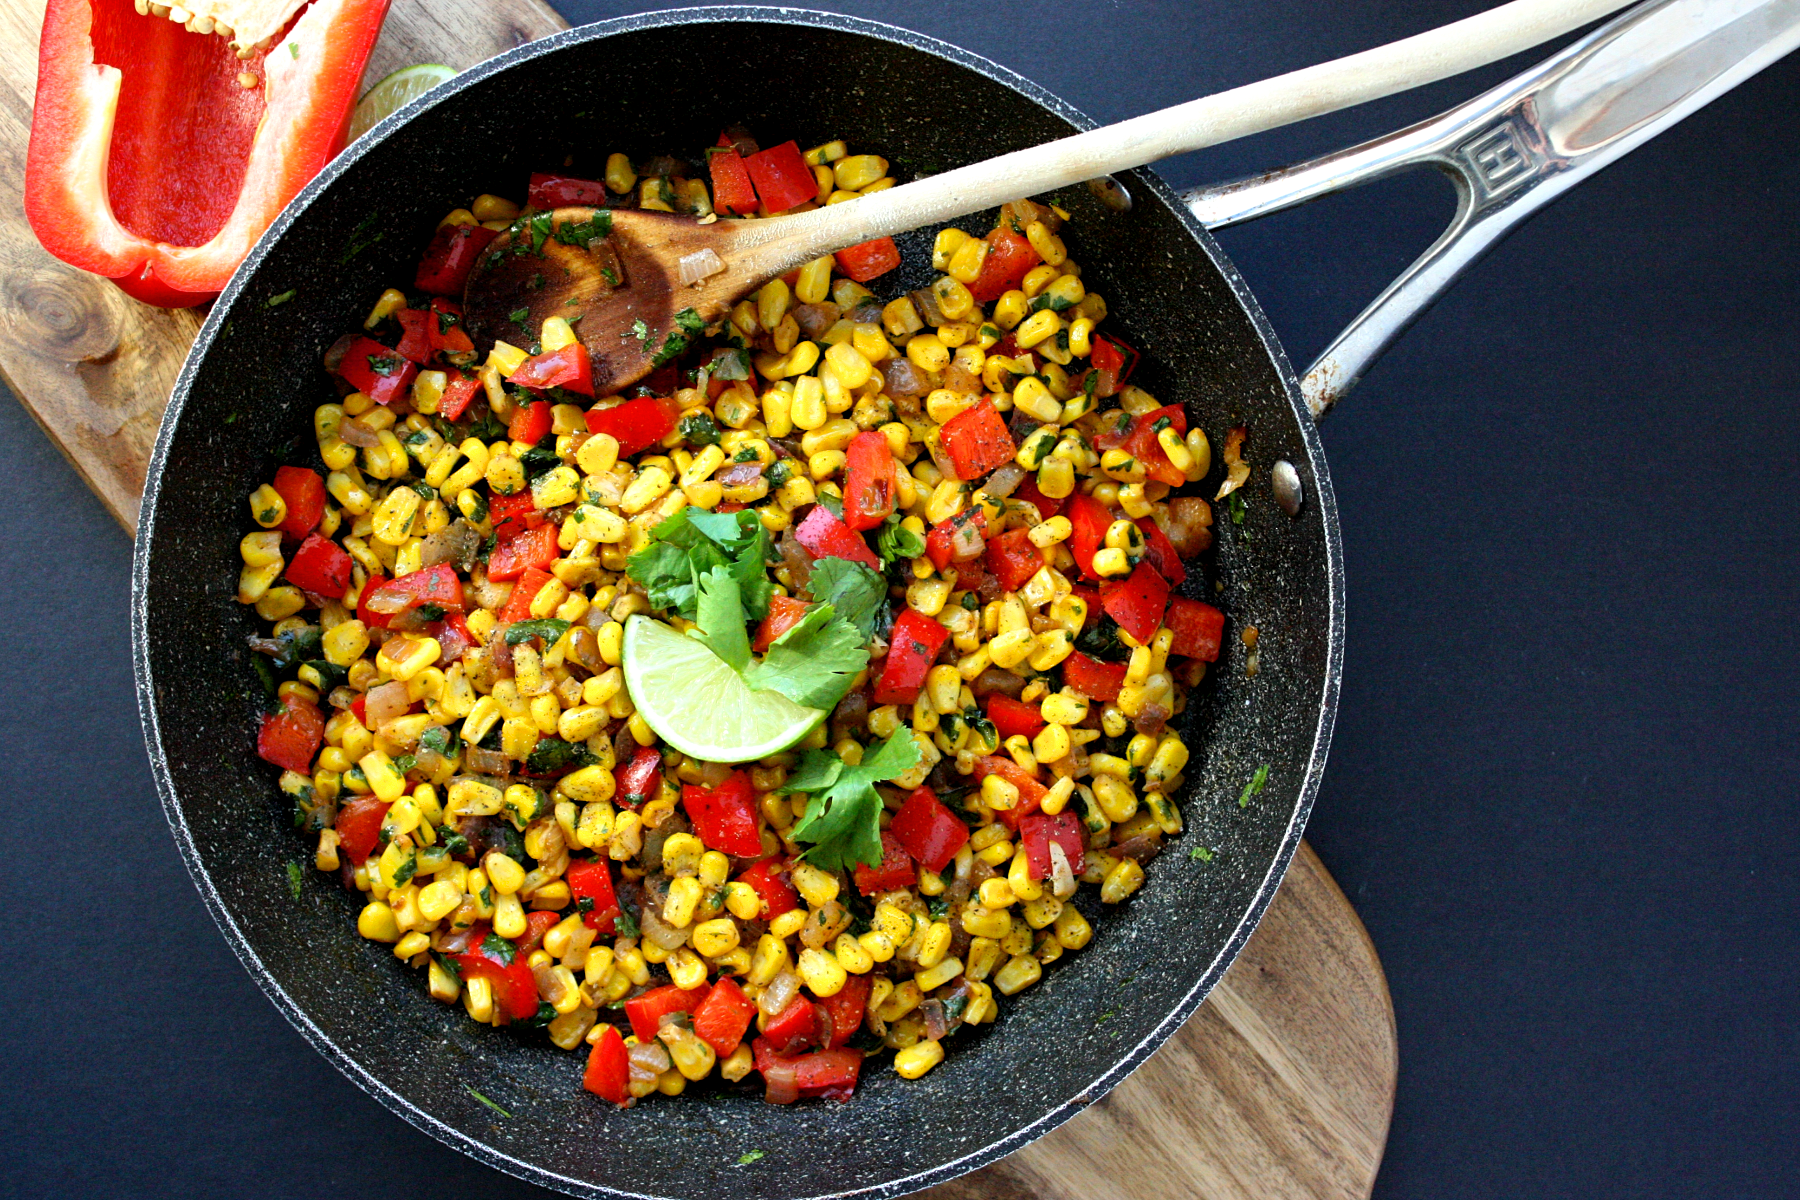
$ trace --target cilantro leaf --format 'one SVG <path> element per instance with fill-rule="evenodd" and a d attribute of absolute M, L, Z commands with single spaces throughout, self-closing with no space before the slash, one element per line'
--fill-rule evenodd
<path fill-rule="evenodd" d="M 303 870 L 298 862 L 290 860 L 286 865 L 288 889 L 293 900 L 297 901 L 301 898 L 303 881 Z"/>
<path fill-rule="evenodd" d="M 552 618 L 519 621 L 506 628 L 505 640 L 508 645 L 515 646 L 535 638 L 541 638 L 546 648 L 555 644 L 568 630 L 571 622 Z"/>
<path fill-rule="evenodd" d="M 879 819 L 883 803 L 873 784 L 901 776 L 918 765 L 919 748 L 910 730 L 900 729 L 879 745 L 869 747 L 861 763 L 851 766 L 829 750 L 808 751 L 781 791 L 809 793 L 805 816 L 793 827 L 794 838 L 814 844 L 803 855 L 825 869 L 846 869 L 857 863 L 875 866 L 882 860 Z"/>
<path fill-rule="evenodd" d="M 866 666 L 869 657 L 866 638 L 851 622 L 838 617 L 830 604 L 817 604 L 771 645 L 763 661 L 746 672 L 747 682 L 755 689 L 777 691 L 802 706 L 832 710 L 848 691 L 854 676 Z"/>
<path fill-rule="evenodd" d="M 503 966 L 511 966 L 518 950 L 514 942 L 495 933 L 490 932 L 479 946 L 483 952 L 499 961 Z"/>
<path fill-rule="evenodd" d="M 1269 764 L 1264 764 L 1258 767 L 1251 780 L 1247 782 L 1238 799 L 1239 808 L 1248 808 L 1251 798 L 1261 791 L 1265 784 L 1271 768 Z"/>
<path fill-rule="evenodd" d="M 652 544 L 627 559 L 627 573 L 644 587 L 653 607 L 675 610 L 688 619 L 696 619 L 699 579 L 714 567 L 727 567 L 738 583 L 740 600 L 747 618 L 760 620 L 766 614 L 773 587 L 765 572 L 770 550 L 769 535 L 754 512 L 746 510 L 733 514 L 720 514 L 686 507 L 661 523 L 652 532 Z"/>
<path fill-rule="evenodd" d="M 530 753 L 525 764 L 528 770 L 542 774 L 547 774 L 577 767 L 593 765 L 600 761 L 581 742 L 572 743 L 555 737 L 546 737 L 539 740 Z"/>
<path fill-rule="evenodd" d="M 592 240 L 606 238 L 610 233 L 612 219 L 610 211 L 602 209 L 595 212 L 586 222 L 564 222 L 556 227 L 554 235 L 558 242 L 587 250 Z"/>
<path fill-rule="evenodd" d="M 745 628 L 745 619 L 737 581 L 728 568 L 720 566 L 709 570 L 698 580 L 697 623 L 701 639 L 718 657 L 739 674 L 744 673 L 751 660 L 749 640 Z"/>
<path fill-rule="evenodd" d="M 814 600 L 833 606 L 837 615 L 856 627 L 866 639 L 872 635 L 879 616 L 887 598 L 887 586 L 884 578 L 866 565 L 839 558 L 822 558 L 815 563 L 808 588 Z"/>
<path fill-rule="evenodd" d="M 876 550 L 884 563 L 916 558 L 924 554 L 926 549 L 925 538 L 902 525 L 900 514 L 891 512 L 877 532 L 876 539 Z"/>

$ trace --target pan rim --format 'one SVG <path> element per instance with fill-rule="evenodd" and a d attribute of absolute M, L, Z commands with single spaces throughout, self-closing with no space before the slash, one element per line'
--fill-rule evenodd
<path fill-rule="evenodd" d="M 139 711 L 159 799 L 184 863 L 211 916 L 244 967 L 274 1005 L 313 1048 L 362 1089 L 416 1128 L 483 1163 L 521 1179 L 570 1194 L 656 1200 L 651 1194 L 571 1178 L 495 1148 L 423 1109 L 379 1078 L 328 1035 L 274 977 L 238 926 L 207 870 L 179 801 L 165 754 L 149 653 L 148 600 L 150 559 L 163 471 L 200 364 L 274 244 L 355 163 L 404 124 L 501 72 L 564 48 L 623 34 L 700 23 L 759 23 L 839 30 L 933 54 L 1011 88 L 1083 130 L 1098 123 L 1040 85 L 998 63 L 948 42 L 889 23 L 795 7 L 727 5 L 649 12 L 579 26 L 513 48 L 466 70 L 385 118 L 337 156 L 302 189 L 258 240 L 207 315 L 170 394 L 147 471 L 133 558 L 131 597 L 133 668 Z M 1106 1094 L 1161 1047 L 1194 1013 L 1230 967 L 1259 923 L 1288 869 L 1319 791 L 1335 722 L 1344 650 L 1344 568 L 1338 510 L 1321 440 L 1300 393 L 1298 378 L 1263 310 L 1228 257 L 1161 177 L 1146 167 L 1130 174 L 1173 211 L 1220 272 L 1276 367 L 1298 425 L 1325 534 L 1325 664 L 1311 746 L 1291 813 L 1274 857 L 1227 941 L 1193 986 L 1160 1022 L 1075 1095 L 991 1144 L 917 1172 L 849 1190 L 813 1194 L 803 1200 L 856 1196 L 897 1197 L 959 1177 L 1008 1155 L 1054 1129 Z"/>

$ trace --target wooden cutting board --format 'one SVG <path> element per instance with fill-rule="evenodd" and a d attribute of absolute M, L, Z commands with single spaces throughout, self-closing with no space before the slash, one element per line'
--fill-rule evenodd
<path fill-rule="evenodd" d="M 1367 1197 L 1372 1187 L 1386 1138 L 1398 1066 L 1393 1014 L 1379 960 L 1355 913 L 1310 848 L 1303 845 L 1257 932 L 1204 1006 L 1176 1037 L 1106 1098 L 1041 1140 L 996 1165 L 930 1191 L 931 1200 L 1091 1200 L 1287 1200 Z M 172 383 L 199 326 L 199 315 L 140 306 L 107 283 L 67 267 L 41 251 L 24 219 L 21 194 L 44 0 L 0 4 L 0 376 L 122 524 L 133 529 L 148 459 Z M 372 80 L 414 62 L 441 62 L 461 67 L 567 26 L 555 12 L 536 0 L 395 0 L 367 76 Z"/>

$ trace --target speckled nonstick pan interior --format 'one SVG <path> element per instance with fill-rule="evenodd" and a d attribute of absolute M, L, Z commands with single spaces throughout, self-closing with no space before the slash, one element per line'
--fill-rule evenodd
<path fill-rule="evenodd" d="M 1194 754 L 1181 802 L 1189 832 L 1151 866 L 1144 889 L 1118 909 L 1080 900 L 1098 932 L 1089 947 L 1050 966 L 1041 984 L 1004 1003 L 1000 1021 L 955 1038 L 947 1062 L 918 1083 L 873 1068 L 850 1103 L 764 1104 L 758 1086 L 710 1086 L 620 1112 L 579 1090 L 581 1059 L 536 1037 L 481 1026 L 425 996 L 422 976 L 354 932 L 355 897 L 309 869 L 296 902 L 284 865 L 309 853 L 253 744 L 260 688 L 246 658 L 255 617 L 235 601 L 239 538 L 251 528 L 243 499 L 268 474 L 279 446 L 310 443 L 310 411 L 334 394 L 319 364 L 322 349 L 361 319 L 381 287 L 409 279 L 429 232 L 446 208 L 485 191 L 518 196 L 534 168 L 597 175 L 608 152 L 698 154 L 727 122 L 741 121 L 765 141 L 837 139 L 888 158 L 903 179 L 1048 140 L 1092 123 L 1044 90 L 986 60 L 913 33 L 845 17 L 786 10 L 722 7 L 634 17 L 582 28 L 507 53 L 441 87 L 341 155 L 282 215 L 215 306 L 175 388 L 152 462 L 135 556 L 133 628 L 141 710 L 163 805 L 197 887 L 245 966 L 294 1025 L 348 1076 L 417 1127 L 501 1170 L 575 1194 L 703 1198 L 898 1196 L 995 1160 L 1069 1118 L 1126 1076 L 1193 1012 L 1245 941 L 1281 879 L 1315 794 L 1332 724 L 1341 657 L 1342 579 L 1335 506 L 1320 446 L 1287 363 L 1258 307 L 1216 245 L 1153 174 L 1124 176 L 1136 207 L 1117 214 L 1080 188 L 1056 197 L 1075 216 L 1070 247 L 1110 306 L 1107 324 L 1145 354 L 1135 382 L 1187 410 L 1218 442 L 1228 426 L 1246 421 L 1254 473 L 1247 520 L 1191 566 L 1186 591 L 1222 605 L 1229 617 L 1226 652 L 1178 722 Z M 1302 514 L 1289 520 L 1268 497 L 1268 466 L 1279 457 L 1295 463 L 1307 490 Z M 882 295 L 927 283 L 930 230 L 900 238 L 909 266 L 876 284 Z M 1239 629 L 1260 629 L 1261 674 L 1246 678 Z M 1259 763 L 1273 764 L 1266 788 L 1247 809 L 1236 798 Z M 1217 850 L 1210 865 L 1188 857 L 1194 843 Z M 963 223 L 980 233 L 991 213 Z"/>

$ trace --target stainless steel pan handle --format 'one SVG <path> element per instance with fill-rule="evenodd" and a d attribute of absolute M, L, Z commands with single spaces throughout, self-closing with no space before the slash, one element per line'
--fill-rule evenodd
<path fill-rule="evenodd" d="M 1456 108 L 1403 130 L 1352 148 L 1265 174 L 1183 194 L 1193 213 L 1210 228 L 1229 226 L 1419 166 L 1433 166 L 1450 175 L 1458 196 L 1457 212 L 1443 235 L 1364 310 L 1324 351 L 1302 379 L 1303 394 L 1315 420 L 1331 408 L 1387 348 L 1460 275 L 1524 219 L 1584 179 L 1800 46 L 1800 0 L 1650 0 L 1606 24 L 1538 66 Z"/>

